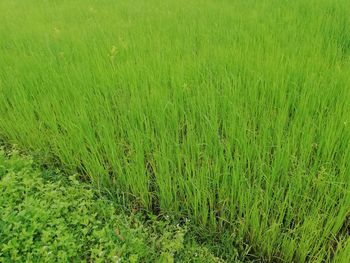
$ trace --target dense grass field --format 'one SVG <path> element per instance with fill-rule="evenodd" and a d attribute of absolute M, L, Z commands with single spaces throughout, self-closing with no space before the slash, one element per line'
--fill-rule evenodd
<path fill-rule="evenodd" d="M 236 248 L 247 255 L 246 260 L 274 262 L 350 262 L 350 4 L 348 0 L 216 0 L 133 0 L 129 1 L 113 0 L 60 1 L 50 0 L 0 0 L 0 137 L 4 142 L 19 145 L 49 167 L 59 167 L 66 172 L 78 172 L 96 188 L 130 209 L 147 211 L 180 219 L 189 218 L 200 239 L 227 240 L 220 245 L 226 251 Z"/>

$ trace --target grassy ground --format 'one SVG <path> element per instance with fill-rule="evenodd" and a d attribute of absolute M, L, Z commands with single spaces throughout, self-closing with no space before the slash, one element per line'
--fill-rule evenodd
<path fill-rule="evenodd" d="M 349 261 L 350 165 L 350 6 L 347 0 L 312 0 L 308 1 L 254 0 L 182 0 L 176 1 L 144 0 L 122 1 L 115 0 L 41 1 L 0 0 L 0 137 L 6 141 L 20 145 L 48 165 L 63 167 L 66 172 L 84 174 L 98 190 L 109 193 L 117 201 L 135 209 L 144 209 L 159 214 L 167 214 L 179 219 L 189 217 L 203 238 L 211 236 L 228 236 L 232 239 L 224 244 L 228 247 L 238 247 L 243 251 L 248 247 L 258 260 L 297 262 Z"/>
<path fill-rule="evenodd" d="M 212 255 L 206 247 L 202 247 L 195 243 L 187 233 L 187 226 L 176 226 L 165 221 L 150 220 L 146 221 L 140 214 L 126 215 L 123 210 L 106 200 L 96 198 L 94 191 L 90 185 L 78 183 L 75 175 L 66 178 L 57 172 L 39 170 L 33 163 L 31 158 L 20 156 L 15 151 L 7 155 L 0 148 L 0 262 L 165 262 L 225 262 Z"/>

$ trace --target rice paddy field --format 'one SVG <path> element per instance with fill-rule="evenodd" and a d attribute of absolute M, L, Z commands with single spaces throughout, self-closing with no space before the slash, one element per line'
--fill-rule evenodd
<path fill-rule="evenodd" d="M 32 155 L 48 168 L 57 167 L 68 173 L 79 173 L 81 180 L 90 182 L 93 187 L 129 210 L 150 212 L 158 216 L 170 216 L 179 220 L 190 220 L 193 231 L 200 241 L 214 240 L 223 254 L 237 249 L 242 260 L 260 262 L 350 262 L 350 2 L 346 0 L 185 0 L 74 0 L 0 0 L 0 138 L 3 143 L 17 145 Z"/>

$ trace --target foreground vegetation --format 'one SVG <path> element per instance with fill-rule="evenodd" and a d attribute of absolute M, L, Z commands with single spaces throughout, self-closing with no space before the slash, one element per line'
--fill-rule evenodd
<path fill-rule="evenodd" d="M 296 262 L 349 262 L 350 174 L 350 7 L 347 0 L 312 0 L 308 1 L 254 0 L 185 0 L 176 1 L 144 0 L 123 1 L 101 0 L 76 1 L 0 0 L 0 136 L 4 141 L 21 145 L 48 166 L 59 167 L 68 173 L 80 172 L 99 190 L 131 209 L 151 211 L 156 214 L 168 214 L 180 220 L 189 217 L 203 239 L 225 237 L 224 249 L 238 248 L 242 251 L 248 250 L 258 260 Z"/>
<path fill-rule="evenodd" d="M 20 156 L 16 152 L 12 152 L 7 157 L 2 149 L 0 151 L 0 262 L 146 262 L 173 262 L 174 260 L 182 262 L 224 262 L 211 254 L 207 248 L 198 246 L 187 234 L 187 226 L 175 226 L 166 221 L 148 220 L 145 224 L 145 218 L 139 214 L 127 215 L 112 203 L 103 199 L 96 199 L 93 189 L 88 185 L 79 183 L 74 175 L 67 178 L 56 172 L 42 171 L 35 167 L 31 158 Z"/>

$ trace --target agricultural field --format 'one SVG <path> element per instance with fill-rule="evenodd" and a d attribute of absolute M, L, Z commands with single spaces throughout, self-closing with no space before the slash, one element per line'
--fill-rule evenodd
<path fill-rule="evenodd" d="M 229 262 L 350 262 L 350 4 L 348 0 L 176 0 L 74 0 L 0 0 L 0 141 L 3 146 L 15 145 L 34 159 L 43 170 L 52 171 L 59 169 L 62 176 L 76 174 L 78 184 L 88 184 L 99 197 L 108 200 L 128 213 L 151 214 L 159 220 L 170 218 L 182 227 L 190 229 L 190 234 L 200 245 L 205 244 L 212 254 Z M 0 241 L 6 230 L 0 210 Z M 11 180 L 19 180 L 23 173 L 16 173 Z M 162 262 L 185 261 L 177 257 Z M 133 258 L 138 262 L 146 262 L 141 258 Z M 101 262 L 114 262 L 106 258 Z"/>

